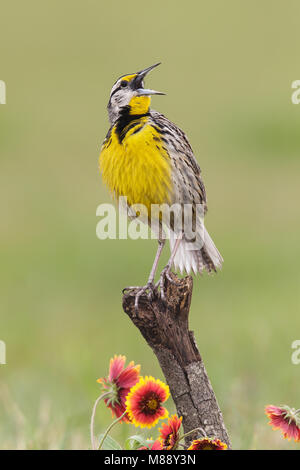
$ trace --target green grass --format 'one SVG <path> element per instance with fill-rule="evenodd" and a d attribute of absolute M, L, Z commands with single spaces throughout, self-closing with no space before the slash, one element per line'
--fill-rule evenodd
<path fill-rule="evenodd" d="M 154 241 L 99 241 L 95 236 L 97 204 L 110 200 L 98 174 L 97 161 L 100 145 L 107 131 L 106 104 L 111 85 L 119 75 L 141 69 L 159 60 L 163 63 L 146 82 L 152 87 L 167 92 L 167 96 L 154 98 L 153 104 L 187 132 L 202 169 L 207 188 L 209 209 L 206 225 L 225 259 L 223 272 L 211 277 L 205 276 L 195 281 L 190 321 L 221 407 L 235 448 L 257 448 L 288 449 L 298 447 L 285 441 L 267 425 L 263 407 L 269 403 L 299 406 L 299 367 L 291 364 L 291 342 L 299 337 L 299 179 L 300 164 L 299 107 L 291 104 L 291 82 L 298 78 L 297 56 L 299 4 L 295 1 L 275 5 L 270 0 L 246 5 L 236 1 L 204 3 L 190 2 L 189 7 L 169 2 L 152 2 L 148 13 L 134 0 L 129 4 L 90 1 L 53 3 L 46 6 L 34 1 L 19 4 L 17 10 L 7 2 L 1 9 L 2 21 L 0 35 L 1 61 L 0 79 L 7 83 L 7 105 L 0 107 L 0 192 L 1 210 L 0 257 L 1 339 L 7 344 L 7 365 L 0 367 L 0 448 L 89 448 L 89 422 L 92 406 L 99 393 L 97 378 L 106 374 L 110 357 L 119 352 L 142 365 L 142 372 L 163 378 L 155 358 L 121 308 L 121 289 L 127 285 L 144 283 L 156 249 Z M 99 433 L 110 423 L 110 413 L 100 405 L 97 415 L 97 429 Z M 112 434 L 121 439 L 137 431 L 121 424 Z"/>

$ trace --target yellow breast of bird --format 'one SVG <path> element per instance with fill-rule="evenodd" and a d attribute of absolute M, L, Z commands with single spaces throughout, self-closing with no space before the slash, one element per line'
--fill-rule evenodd
<path fill-rule="evenodd" d="M 141 204 L 145 205 L 149 212 L 151 204 L 157 204 L 170 203 L 172 191 L 171 170 L 171 164 L 170 157 L 158 130 L 149 123 L 147 116 L 130 122 L 122 131 L 118 130 L 117 126 L 113 127 L 111 132 L 104 143 L 100 153 L 99 164 L 103 179 L 113 194 L 118 198 L 121 196 L 127 196 L 128 205 Z"/>

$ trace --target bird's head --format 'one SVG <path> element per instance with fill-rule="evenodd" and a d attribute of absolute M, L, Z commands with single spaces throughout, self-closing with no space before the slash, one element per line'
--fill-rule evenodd
<path fill-rule="evenodd" d="M 124 111 L 132 115 L 137 115 L 146 114 L 149 110 L 151 98 L 151 95 L 164 95 L 164 93 L 149 89 L 144 88 L 144 79 L 148 72 L 149 72 L 161 63 L 157 63 L 139 72 L 129 75 L 121 76 L 115 83 L 112 88 L 108 105 L 107 107 L 110 121 L 112 123 L 116 121 Z"/>

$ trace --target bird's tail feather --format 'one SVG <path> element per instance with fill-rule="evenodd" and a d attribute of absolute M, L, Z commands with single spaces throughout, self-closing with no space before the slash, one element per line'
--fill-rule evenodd
<path fill-rule="evenodd" d="M 195 274 L 202 273 L 204 269 L 210 272 L 215 271 L 222 267 L 223 259 L 207 231 L 204 226 L 203 235 L 203 246 L 199 249 L 190 249 L 192 244 L 184 239 L 183 238 L 177 250 L 174 260 L 174 267 L 182 273 L 185 271 L 189 274 L 192 270 Z M 176 237 L 173 231 L 170 234 L 170 247 L 172 252 L 176 241 Z"/>

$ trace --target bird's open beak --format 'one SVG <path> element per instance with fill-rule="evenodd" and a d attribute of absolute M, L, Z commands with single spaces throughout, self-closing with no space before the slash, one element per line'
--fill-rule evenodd
<path fill-rule="evenodd" d="M 139 88 L 139 89 L 135 91 L 137 91 L 137 95 L 140 96 L 158 95 L 165 95 L 165 93 L 150 89 Z"/>
<path fill-rule="evenodd" d="M 147 89 L 143 88 L 143 81 L 146 75 L 153 69 L 157 67 L 161 63 L 157 63 L 137 73 L 137 74 L 134 80 L 133 79 L 133 84 L 138 96 L 160 95 L 165 95 L 165 93 L 157 91 L 151 89 Z"/>

